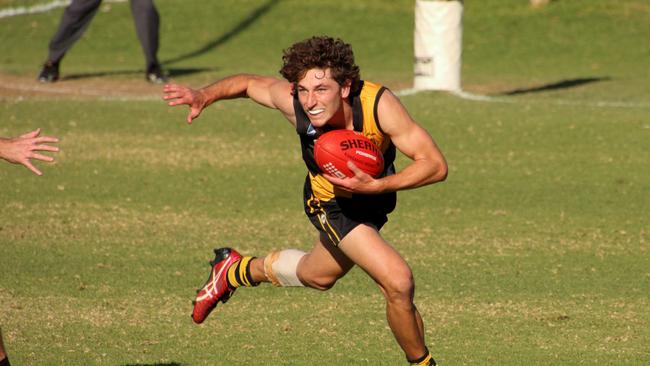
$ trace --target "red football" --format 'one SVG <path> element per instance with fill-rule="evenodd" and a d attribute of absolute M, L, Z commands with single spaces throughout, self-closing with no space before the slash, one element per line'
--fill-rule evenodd
<path fill-rule="evenodd" d="M 315 143 L 314 150 L 315 161 L 322 171 L 336 177 L 343 178 L 355 176 L 354 174 L 347 166 L 347 162 L 351 161 L 359 168 L 371 176 L 376 177 L 382 173 L 384 166 L 383 155 L 377 146 L 369 139 L 360 133 L 350 130 L 341 129 L 327 132 L 318 138 Z"/>

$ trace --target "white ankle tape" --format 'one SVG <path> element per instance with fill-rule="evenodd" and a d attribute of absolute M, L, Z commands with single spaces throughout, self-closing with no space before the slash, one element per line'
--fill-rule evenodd
<path fill-rule="evenodd" d="M 294 249 L 286 249 L 288 250 L 277 251 L 273 252 L 266 256 L 264 263 L 264 269 L 266 277 L 276 286 L 286 287 L 297 286 L 304 286 L 298 278 L 297 273 L 297 267 L 300 259 L 307 254 L 302 251 Z"/>

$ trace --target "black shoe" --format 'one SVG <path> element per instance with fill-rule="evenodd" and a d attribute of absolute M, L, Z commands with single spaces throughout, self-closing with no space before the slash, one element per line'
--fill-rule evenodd
<path fill-rule="evenodd" d="M 145 79 L 151 83 L 158 84 L 159 84 L 163 83 L 167 81 L 167 77 L 162 70 L 158 64 L 155 64 L 149 67 L 148 67 L 145 75 Z"/>
<path fill-rule="evenodd" d="M 59 64 L 51 61 L 47 61 L 44 65 L 39 75 L 37 80 L 43 83 L 53 83 L 59 79 Z"/>

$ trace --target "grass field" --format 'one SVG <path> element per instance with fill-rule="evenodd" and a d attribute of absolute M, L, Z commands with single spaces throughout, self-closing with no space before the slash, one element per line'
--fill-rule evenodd
<path fill-rule="evenodd" d="M 12 363 L 19 365 L 403 365 L 404 359 L 385 322 L 383 298 L 374 283 L 357 268 L 328 292 L 263 286 L 242 290 L 198 327 L 189 318 L 195 288 L 205 281 L 212 248 L 229 244 L 244 253 L 260 255 L 286 246 L 308 250 L 316 234 L 302 212 L 301 191 L 305 172 L 296 135 L 278 113 L 241 99 L 212 106 L 190 127 L 184 123 L 186 109 L 171 109 L 155 98 L 161 87 L 146 85 L 142 77 L 143 64 L 127 3 L 107 3 L 62 64 L 63 81 L 45 89 L 34 81 L 62 10 L 0 19 L 0 114 L 0 136 L 13 136 L 38 127 L 62 140 L 56 164 L 36 163 L 46 174 L 39 178 L 23 167 L 0 164 L 0 324 Z M 650 55 L 650 3 L 646 0 L 559 0 L 542 9 L 530 9 L 525 0 L 465 1 L 462 83 L 465 91 L 492 97 L 489 101 L 473 101 L 444 93 L 428 92 L 402 97 L 402 101 L 435 138 L 449 161 L 449 180 L 439 185 L 399 193 L 398 206 L 382 233 L 407 259 L 416 277 L 416 302 L 424 318 L 428 343 L 442 365 L 650 365 L 650 93 L 647 66 Z M 398 90 L 410 87 L 412 79 L 413 1 L 364 1 L 230 0 L 218 2 L 157 0 L 162 19 L 160 57 L 175 81 L 197 87 L 237 71 L 276 75 L 282 49 L 313 34 L 331 34 L 352 43 L 364 77 Z M 22 2 L 0 0 L 0 10 Z M 97 97 L 104 92 L 116 98 Z"/>

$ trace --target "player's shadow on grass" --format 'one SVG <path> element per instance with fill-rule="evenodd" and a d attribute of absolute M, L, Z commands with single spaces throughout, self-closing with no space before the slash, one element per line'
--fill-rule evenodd
<path fill-rule="evenodd" d="M 576 87 L 587 84 L 596 82 L 607 81 L 611 79 L 610 77 L 591 77 L 587 78 L 582 78 L 562 80 L 561 81 L 543 85 L 526 88 L 521 88 L 503 92 L 498 95 L 512 96 L 531 93 L 535 93 L 556 90 Z"/>
<path fill-rule="evenodd" d="M 280 0 L 270 0 L 253 11 L 246 18 L 241 21 L 229 31 L 209 42 L 203 46 L 193 51 L 162 61 L 162 65 L 165 66 L 199 56 L 212 50 L 227 42 L 235 36 L 248 28 L 253 24 L 261 17 L 272 9 Z"/>
<path fill-rule="evenodd" d="M 144 78 L 144 70 L 116 70 L 112 71 L 102 71 L 83 73 L 76 73 L 65 75 L 60 80 L 73 80 L 97 77 L 101 77 L 123 75 L 131 76 L 131 75 Z M 174 77 L 183 76 L 205 72 L 213 72 L 219 69 L 216 68 L 170 68 L 165 70 L 169 77 Z"/>

